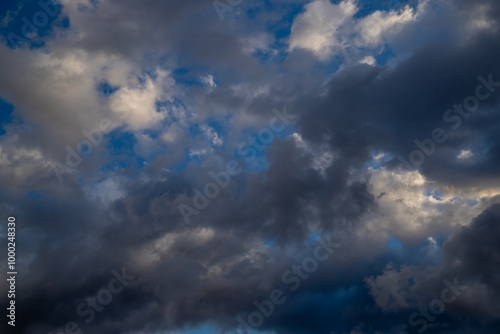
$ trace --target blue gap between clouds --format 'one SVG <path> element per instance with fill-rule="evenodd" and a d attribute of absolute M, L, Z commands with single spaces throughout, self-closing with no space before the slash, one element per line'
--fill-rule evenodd
<path fill-rule="evenodd" d="M 39 3 L 39 1 L 17 1 L 8 0 L 0 2 L 0 20 L 6 20 L 7 24 L 0 27 L 0 35 L 4 43 L 9 47 L 13 49 L 20 48 L 25 42 L 31 48 L 39 48 L 44 46 L 43 39 L 50 36 L 54 28 L 58 28 L 67 29 L 70 25 L 68 17 L 60 17 L 60 5 L 54 6 L 54 2 L 47 0 L 40 1 L 42 4 L 49 4 L 46 11 Z M 8 14 L 10 19 L 5 19 Z"/>
<path fill-rule="evenodd" d="M 199 327 L 194 329 L 182 331 L 181 330 L 180 334 L 213 334 L 220 333 L 220 330 L 218 330 L 214 327 L 209 325 L 203 325 Z M 275 334 L 272 332 L 268 332 L 254 331 L 251 333 L 258 334 Z M 235 320 L 235 326 L 236 324 L 236 318 Z"/>
<path fill-rule="evenodd" d="M 4 125 L 12 123 L 12 115 L 14 108 L 12 105 L 0 99 L 0 136 L 5 135 L 6 132 L 4 128 Z"/>
<path fill-rule="evenodd" d="M 118 86 L 113 86 L 109 84 L 109 83 L 105 81 L 102 81 L 96 84 L 96 90 L 104 96 L 108 97 L 115 92 L 119 90 L 120 87 Z"/>
<path fill-rule="evenodd" d="M 389 248 L 399 248 L 403 246 L 403 244 L 393 236 L 391 235 L 390 234 L 389 244 Z"/>

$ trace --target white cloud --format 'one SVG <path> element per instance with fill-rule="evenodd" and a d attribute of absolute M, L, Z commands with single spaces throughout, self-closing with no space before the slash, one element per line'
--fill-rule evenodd
<path fill-rule="evenodd" d="M 468 159 L 474 156 L 474 154 L 469 150 L 462 150 L 460 154 L 456 157 L 459 159 Z"/>
<path fill-rule="evenodd" d="M 201 128 L 205 135 L 210 141 L 213 145 L 217 146 L 221 146 L 223 144 L 223 140 L 219 137 L 218 133 L 211 127 L 206 125 L 202 125 Z"/>
<path fill-rule="evenodd" d="M 128 124 L 133 130 L 143 129 L 148 127 L 157 122 L 162 120 L 163 116 L 162 114 L 156 112 L 156 102 L 158 94 L 157 89 L 151 80 L 148 80 L 143 89 L 139 88 L 135 89 L 126 87 L 122 88 L 116 93 L 113 96 L 110 103 L 111 109 L 117 116 Z"/>
<path fill-rule="evenodd" d="M 407 24 L 417 19 L 417 15 L 414 10 L 408 6 L 398 12 L 394 11 L 386 12 L 380 11 L 376 11 L 358 21 L 356 27 L 358 40 L 357 41 L 357 46 L 375 46 L 381 43 L 387 35 L 394 33 Z"/>
<path fill-rule="evenodd" d="M 361 61 L 360 59 L 360 63 L 364 63 L 372 66 L 376 64 L 376 61 L 374 57 L 372 56 L 368 56 L 364 57 Z"/>
<path fill-rule="evenodd" d="M 398 11 L 377 11 L 359 19 L 354 17 L 359 10 L 354 0 L 345 0 L 336 5 L 327 0 L 315 0 L 305 6 L 305 11 L 295 18 L 292 25 L 289 46 L 289 51 L 299 48 L 305 49 L 314 53 L 319 59 L 324 60 L 335 54 L 344 53 L 347 47 L 353 47 L 357 50 L 365 48 L 374 49 L 386 42 L 388 38 L 398 32 L 406 25 L 417 20 L 424 12 L 426 0 L 422 0 L 416 10 L 408 6 Z M 373 65 L 373 57 L 367 57 L 361 61 Z"/>
<path fill-rule="evenodd" d="M 294 20 L 292 25 L 289 45 L 289 49 L 302 48 L 307 49 L 315 53 L 319 58 L 324 59 L 331 55 L 333 46 L 339 42 L 335 37 L 337 30 L 344 24 L 351 21 L 353 16 L 358 10 L 353 0 L 342 1 L 339 5 L 332 4 L 329 0 L 317 0 L 310 3 L 305 6 L 305 11 L 297 16 Z"/>
<path fill-rule="evenodd" d="M 390 234 L 401 240 L 414 242 L 421 241 L 436 233 L 469 223 L 473 217 L 477 216 L 494 201 L 498 201 L 499 188 L 495 191 L 473 190 L 467 192 L 441 188 L 426 179 L 418 172 L 402 172 L 390 171 L 383 168 L 376 170 L 371 169 L 370 188 L 373 195 L 377 200 L 377 212 L 371 216 L 367 218 L 367 228 L 374 233 Z"/>
<path fill-rule="evenodd" d="M 165 99 L 170 100 L 170 96 L 166 95 L 165 89 L 168 90 L 169 86 L 173 86 L 173 81 L 170 77 L 170 73 L 157 69 L 157 78 L 154 80 L 148 77 L 143 85 L 139 85 L 135 82 L 131 82 L 128 86 L 123 87 L 110 98 L 110 105 L 112 112 L 130 126 L 134 130 L 140 130 L 155 126 L 155 125 L 166 117 L 165 112 L 161 110 L 157 110 L 156 102 Z"/>
<path fill-rule="evenodd" d="M 20 182 L 28 178 L 39 174 L 44 170 L 50 170 L 52 166 L 51 162 L 43 156 L 42 152 L 36 149 L 22 148 L 18 148 L 12 145 L 7 147 L 5 142 L 3 142 L 4 148 L 0 147 L 0 168 L 4 176 L 8 177 L 9 181 L 13 181 Z M 15 139 L 9 142 L 12 143 L 17 141 Z"/>
<path fill-rule="evenodd" d="M 202 77 L 201 78 L 201 82 L 205 85 L 210 87 L 213 88 L 217 87 L 217 85 L 214 81 L 214 79 L 213 75 L 207 75 Z"/>

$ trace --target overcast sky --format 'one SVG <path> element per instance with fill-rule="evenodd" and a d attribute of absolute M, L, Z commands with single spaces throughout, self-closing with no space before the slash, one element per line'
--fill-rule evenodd
<path fill-rule="evenodd" d="M 223 334 L 227 333 L 282 334 L 433 334 L 495 334 L 500 332 L 500 8 L 499 0 L 243 0 L 3 0 L 0 5 L 0 272 L 7 274 L 7 216 L 16 218 L 16 327 L 10 326 L 2 312 L 1 333 L 37 334 Z M 0 279 L 1 308 L 7 307 L 9 283 Z"/>

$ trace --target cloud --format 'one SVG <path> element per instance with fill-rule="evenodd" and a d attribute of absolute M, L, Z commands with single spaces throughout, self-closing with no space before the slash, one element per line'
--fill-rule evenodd
<path fill-rule="evenodd" d="M 159 71 L 157 77 L 154 81 L 150 78 L 145 78 L 146 82 L 142 85 L 137 83 L 131 82 L 132 86 L 120 88 L 110 99 L 110 106 L 111 110 L 117 117 L 121 119 L 134 130 L 138 130 L 152 127 L 162 121 L 166 116 L 157 110 L 157 102 L 164 100 L 171 100 L 171 97 L 167 96 L 169 87 L 166 85 L 174 85 L 173 80 L 169 77 L 169 73 L 163 71 Z"/>
<path fill-rule="evenodd" d="M 305 11 L 297 16 L 294 20 L 291 30 L 289 46 L 290 50 L 297 48 L 302 48 L 307 49 L 315 53 L 322 59 L 327 58 L 332 52 L 331 48 L 339 42 L 336 36 L 337 30 L 344 24 L 352 22 L 352 17 L 357 11 L 354 0 L 343 1 L 337 5 L 333 4 L 328 0 L 317 0 L 310 3 L 305 6 Z"/>
<path fill-rule="evenodd" d="M 359 37 L 358 45 L 367 46 L 375 46 L 381 43 L 385 36 L 396 32 L 409 23 L 415 21 L 420 13 L 415 13 L 414 9 L 407 6 L 398 12 L 393 11 L 387 12 L 377 11 L 361 19 L 357 23 L 356 31 L 357 29 Z M 421 4 L 419 8 L 420 11 L 423 5 Z"/>
<path fill-rule="evenodd" d="M 495 204 L 473 219 L 470 225 L 463 227 L 451 236 L 443 246 L 443 264 L 423 268 L 403 265 L 396 269 L 393 264 L 388 264 L 383 273 L 376 277 L 369 277 L 366 281 L 377 304 L 386 312 L 395 311 L 403 309 L 416 309 L 428 305 L 431 300 L 442 298 L 441 290 L 447 286 L 444 281 L 454 282 L 458 281 L 460 285 L 468 288 L 459 294 L 456 302 L 447 306 L 446 311 L 471 319 L 479 317 L 485 324 L 485 330 L 500 319 L 500 308 L 497 295 L 499 281 L 493 278 L 499 273 L 494 259 L 500 254 L 497 243 L 493 241 L 498 235 L 499 204 Z M 450 329 L 458 328 L 456 323 L 449 323 Z"/>
<path fill-rule="evenodd" d="M 426 1 L 422 1 L 415 9 L 407 5 L 399 10 L 382 11 L 378 10 L 359 18 L 355 16 L 360 10 L 354 0 L 345 0 L 336 5 L 327 0 L 316 0 L 306 5 L 303 13 L 301 13 L 294 19 L 290 35 L 289 50 L 300 48 L 312 51 L 320 60 L 326 60 L 334 55 L 345 54 L 348 48 L 355 48 L 358 53 L 360 49 L 367 49 L 376 50 L 388 42 L 388 39 L 400 31 L 407 25 L 417 20 L 424 14 Z"/>
<path fill-rule="evenodd" d="M 217 87 L 216 82 L 215 84 L 213 75 L 207 75 L 203 77 L 202 76 L 201 81 L 202 83 L 212 88 L 213 88 Z"/>

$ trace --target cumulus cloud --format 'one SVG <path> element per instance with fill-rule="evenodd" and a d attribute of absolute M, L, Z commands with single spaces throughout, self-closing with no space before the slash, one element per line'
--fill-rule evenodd
<path fill-rule="evenodd" d="M 358 11 L 353 0 L 343 1 L 337 5 L 332 3 L 328 0 L 318 0 L 310 3 L 305 6 L 305 11 L 295 18 L 292 26 L 289 46 L 292 51 L 295 48 L 302 48 L 307 49 L 313 52 L 323 59 L 329 56 L 332 52 L 331 48 L 339 43 L 339 37 L 336 36 L 337 30 L 344 24 L 352 22 L 353 15 Z"/>
<path fill-rule="evenodd" d="M 345 54 L 347 48 L 366 49 L 377 49 L 408 24 L 417 21 L 425 10 L 426 1 L 421 2 L 416 9 L 408 6 L 398 10 L 378 10 L 358 19 L 355 15 L 360 11 L 357 3 L 353 0 L 345 0 L 335 4 L 328 0 L 315 0 L 305 6 L 304 11 L 295 18 L 292 25 L 289 46 L 290 51 L 299 48 L 309 50 L 321 59 L 325 60 L 334 55 Z"/>
<path fill-rule="evenodd" d="M 372 193 L 377 199 L 378 212 L 367 220 L 367 225 L 376 233 L 389 233 L 399 239 L 412 242 L 421 241 L 429 236 L 461 226 L 467 225 L 473 217 L 479 214 L 494 202 L 500 193 L 500 188 L 495 193 L 471 192 L 458 194 L 450 189 L 440 187 L 417 172 L 390 171 L 384 168 L 371 171 L 370 188 Z"/>
<path fill-rule="evenodd" d="M 162 121 L 166 117 L 163 113 L 157 110 L 157 102 L 166 99 L 171 99 L 167 95 L 168 89 L 165 85 L 165 81 L 169 80 L 169 74 L 161 70 L 154 82 L 151 78 L 146 78 L 145 84 L 132 83 L 132 87 L 125 86 L 112 95 L 109 103 L 112 112 L 134 130 L 138 130 L 152 127 Z"/>

